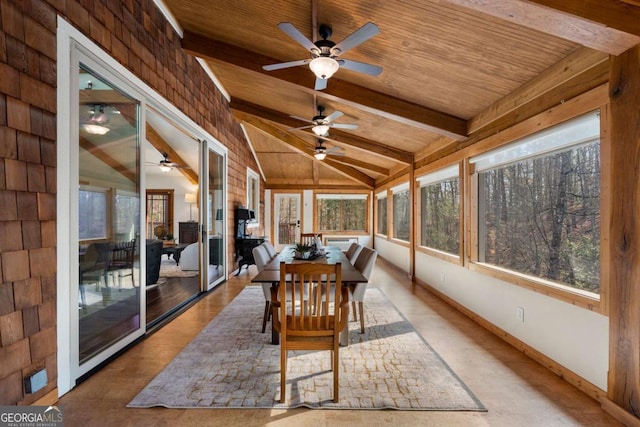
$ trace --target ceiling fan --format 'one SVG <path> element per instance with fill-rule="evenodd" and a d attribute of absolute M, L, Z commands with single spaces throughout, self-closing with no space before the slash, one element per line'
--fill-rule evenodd
<path fill-rule="evenodd" d="M 309 64 L 311 71 L 316 75 L 315 90 L 324 90 L 327 86 L 327 81 L 340 67 L 350 70 L 376 76 L 382 72 L 382 67 L 356 61 L 338 58 L 340 55 L 357 46 L 380 32 L 376 24 L 369 22 L 337 44 L 328 39 L 332 33 L 331 27 L 322 23 L 319 28 L 319 34 L 322 39 L 314 43 L 305 36 L 292 24 L 288 22 L 281 22 L 277 26 L 299 44 L 309 50 L 312 59 L 306 59 L 274 64 L 262 66 L 264 70 L 270 71 Z"/>
<path fill-rule="evenodd" d="M 157 163 L 150 162 L 146 164 L 158 166 L 163 173 L 169 173 L 172 169 L 177 168 L 190 169 L 190 167 L 188 166 L 178 164 L 169 160 L 167 152 L 162 152 L 163 159 Z"/>
<path fill-rule="evenodd" d="M 311 120 L 296 116 L 289 116 L 312 124 L 290 129 L 291 130 L 299 130 L 311 128 L 311 129 L 316 136 L 321 137 L 327 136 L 329 131 L 331 128 L 342 129 L 358 129 L 358 124 L 336 123 L 332 122 L 338 118 L 345 114 L 337 110 L 325 117 L 323 113 L 325 109 L 323 106 L 319 105 L 317 109 L 318 114 L 314 116 Z"/>
<path fill-rule="evenodd" d="M 345 154 L 340 148 L 336 146 L 328 148 L 323 145 L 323 140 L 320 138 L 318 138 L 316 146 L 314 150 L 314 157 L 318 160 L 324 160 L 327 155 L 342 156 Z"/>

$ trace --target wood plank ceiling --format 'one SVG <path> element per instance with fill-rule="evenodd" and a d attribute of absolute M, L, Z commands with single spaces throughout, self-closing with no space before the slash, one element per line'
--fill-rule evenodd
<path fill-rule="evenodd" d="M 475 0 L 348 1 L 336 0 L 242 0 L 164 0 L 183 30 L 183 47 L 192 54 L 204 59 L 230 96 L 230 103 L 256 154 L 268 188 L 373 188 L 415 164 L 421 165 L 503 129 L 516 118 L 522 120 L 567 98 L 608 81 L 608 54 L 618 54 L 640 42 L 640 7 L 637 1 L 591 0 L 570 3 L 563 0 L 526 1 L 522 0 L 479 1 Z M 314 77 L 307 65 L 270 72 L 262 70 L 263 65 L 309 58 L 309 52 L 276 27 L 281 22 L 290 22 L 310 40 L 317 40 L 320 23 L 332 26 L 331 40 L 337 43 L 369 21 L 378 25 L 380 33 L 344 54 L 343 58 L 382 66 L 383 72 L 376 77 L 340 68 L 328 81 L 326 90 L 314 91 Z M 326 115 L 338 110 L 345 114 L 335 122 L 358 124 L 357 130 L 331 130 L 325 147 L 338 147 L 343 154 L 318 161 L 312 155 L 317 141 L 308 130 L 291 130 L 306 123 L 290 116 L 313 118 L 316 104 L 324 106 Z"/>

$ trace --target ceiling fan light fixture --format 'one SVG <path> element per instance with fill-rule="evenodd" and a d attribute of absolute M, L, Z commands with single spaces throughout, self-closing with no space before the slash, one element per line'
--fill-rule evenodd
<path fill-rule="evenodd" d="M 312 130 L 316 136 L 325 136 L 329 133 L 330 126 L 326 124 L 320 124 L 322 125 L 317 125 L 312 127 Z"/>
<path fill-rule="evenodd" d="M 110 131 L 108 127 L 97 124 L 85 123 L 86 124 L 82 124 L 82 127 L 87 133 L 95 135 L 104 135 Z"/>
<path fill-rule="evenodd" d="M 322 151 L 321 151 L 314 153 L 314 157 L 318 160 L 324 160 L 326 157 L 326 153 Z"/>
<path fill-rule="evenodd" d="M 334 59 L 328 56 L 320 56 L 311 60 L 309 64 L 311 71 L 315 74 L 317 78 L 323 79 L 327 79 L 331 77 L 339 68 L 338 62 Z"/>
<path fill-rule="evenodd" d="M 172 169 L 172 167 L 168 165 L 164 164 L 160 164 L 159 166 L 160 170 L 164 173 L 167 173 L 171 171 Z"/>

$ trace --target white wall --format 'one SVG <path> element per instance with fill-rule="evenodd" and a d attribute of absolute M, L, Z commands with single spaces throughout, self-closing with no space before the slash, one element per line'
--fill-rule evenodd
<path fill-rule="evenodd" d="M 425 282 L 483 318 L 603 390 L 607 390 L 609 323 L 607 317 L 591 311 L 473 271 L 459 265 L 416 252 L 416 277 Z M 376 239 L 375 244 L 380 256 L 404 270 L 409 272 L 408 249 L 381 239 Z M 520 321 L 516 315 L 517 306 L 524 309 L 524 322 Z"/>
<path fill-rule="evenodd" d="M 374 237 L 374 247 L 377 251 L 379 256 L 383 257 L 386 260 L 397 266 L 408 273 L 410 269 L 410 252 L 408 247 L 392 243 L 384 238 Z"/>

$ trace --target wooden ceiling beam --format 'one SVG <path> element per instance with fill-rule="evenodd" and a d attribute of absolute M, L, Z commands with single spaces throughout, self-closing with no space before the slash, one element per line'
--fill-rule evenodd
<path fill-rule="evenodd" d="M 315 79 L 311 72 L 301 72 L 298 67 L 290 68 L 269 72 L 262 69 L 262 65 L 277 63 L 282 61 L 273 58 L 191 32 L 186 30 L 182 39 L 182 47 L 189 54 L 208 60 L 220 61 L 258 73 L 285 81 L 298 86 L 309 93 L 338 102 L 344 103 L 371 113 L 412 126 L 427 130 L 434 133 L 447 136 L 458 140 L 466 138 L 467 123 L 465 119 L 460 118 L 394 97 L 332 77 L 326 90 L 318 91 L 313 90 Z"/>
<path fill-rule="evenodd" d="M 473 135 L 480 129 L 526 105 L 539 105 L 544 95 L 562 87 L 567 87 L 570 83 L 575 86 L 574 82 L 580 80 L 582 76 L 587 76 L 587 81 L 593 81 L 590 71 L 596 70 L 596 74 L 608 73 L 608 67 L 609 55 L 587 48 L 582 47 L 553 65 L 531 80 L 469 120 L 468 134 Z M 598 86 L 602 82 L 595 82 L 591 88 Z M 547 108 L 546 105 L 539 108 Z"/>
<path fill-rule="evenodd" d="M 386 157 L 406 164 L 410 164 L 413 158 L 412 153 L 387 146 L 383 144 L 353 135 L 347 132 L 331 129 L 332 139 L 344 144 Z M 300 126 L 300 121 L 294 119 L 282 112 L 270 109 L 236 98 L 232 98 L 230 105 L 232 110 L 248 114 L 268 120 L 288 127 L 295 128 Z"/>
<path fill-rule="evenodd" d="M 135 170 L 132 170 L 127 167 L 114 158 L 100 147 L 94 144 L 86 138 L 80 136 L 79 144 L 82 148 L 120 174 L 134 183 L 137 182 L 137 175 Z"/>
<path fill-rule="evenodd" d="M 252 126 L 268 135 L 273 137 L 295 149 L 297 151 L 306 155 L 316 161 L 314 154 L 314 150 L 308 147 L 307 142 L 283 130 L 276 125 L 266 120 L 256 117 L 252 115 L 240 112 L 236 112 L 236 117 L 245 123 Z M 341 174 L 362 184 L 369 188 L 373 188 L 374 181 L 371 177 L 353 168 L 334 161 L 330 159 L 326 158 L 322 162 L 329 167 L 335 170 Z"/>
<path fill-rule="evenodd" d="M 166 153 L 169 159 L 173 162 L 182 165 L 187 165 L 186 161 L 155 131 L 151 125 L 147 124 L 146 129 L 146 139 L 153 147 L 161 153 Z M 179 172 L 187 178 L 191 184 L 196 185 L 199 183 L 198 174 L 189 167 L 184 167 L 182 168 L 177 168 Z"/>
<path fill-rule="evenodd" d="M 622 2 L 618 0 L 529 0 L 530 2 L 545 6 L 591 21 L 596 22 L 612 29 L 615 29 L 630 34 L 640 36 L 640 2 Z"/>
<path fill-rule="evenodd" d="M 592 48 L 613 55 L 619 55 L 634 46 L 640 43 L 640 8 L 614 0 L 447 0 L 447 2 L 483 13 Z"/>

